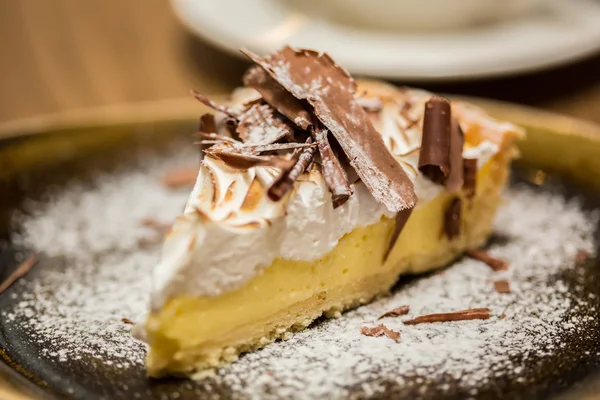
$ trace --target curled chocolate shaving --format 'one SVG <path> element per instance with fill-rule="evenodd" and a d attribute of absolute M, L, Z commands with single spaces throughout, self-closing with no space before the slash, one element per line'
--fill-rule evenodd
<path fill-rule="evenodd" d="M 270 105 L 301 129 L 306 131 L 312 124 L 310 115 L 301 102 L 282 87 L 261 67 L 256 65 L 249 68 L 243 77 L 243 81 L 246 86 L 253 88 L 259 92 L 266 103 Z"/>
<path fill-rule="evenodd" d="M 400 337 L 400 333 L 396 331 L 392 330 L 388 328 L 382 324 L 373 327 L 363 326 L 361 328 L 361 334 L 366 336 L 377 337 L 384 335 L 393 340 L 399 342 Z"/>
<path fill-rule="evenodd" d="M 508 270 L 509 264 L 505 261 L 494 257 L 485 251 L 480 249 L 479 250 L 475 249 L 471 249 L 466 252 L 467 255 L 472 258 L 485 263 L 495 271 L 499 271 Z"/>
<path fill-rule="evenodd" d="M 464 158 L 463 161 L 463 176 L 464 174 L 463 183 L 463 190 L 466 198 L 469 199 L 474 197 L 476 193 L 477 177 L 477 167 L 478 159 L 474 158 Z"/>
<path fill-rule="evenodd" d="M 419 158 L 419 170 L 427 177 L 434 182 L 443 184 L 450 173 L 451 118 L 451 109 L 449 101 L 441 97 L 433 96 L 425 105 L 425 110 L 423 120 L 423 129 L 421 150 Z"/>
<path fill-rule="evenodd" d="M 384 261 L 387 259 L 393 248 L 396 242 L 408 220 L 411 214 L 413 209 L 407 209 L 399 211 L 396 215 L 395 227 L 389 242 L 388 247 L 384 256 Z"/>
<path fill-rule="evenodd" d="M 286 195 L 292 188 L 294 183 L 298 178 L 308 167 L 312 162 L 315 152 L 315 147 L 312 146 L 313 142 L 312 138 L 308 138 L 306 144 L 311 146 L 306 148 L 300 153 L 296 162 L 289 170 L 282 170 L 278 177 L 277 177 L 268 190 L 268 197 L 273 201 L 278 201 Z"/>
<path fill-rule="evenodd" d="M 239 122 L 236 131 L 244 142 L 249 144 L 260 145 L 272 144 L 285 137 L 293 137 L 293 130 L 291 126 L 277 114 L 275 110 L 268 104 L 254 103 L 245 111 L 239 117 Z"/>
<path fill-rule="evenodd" d="M 38 258 L 36 254 L 32 254 L 23 261 L 4 281 L 0 283 L 0 295 L 5 291 L 14 283 L 19 279 L 27 274 L 38 262 Z"/>
<path fill-rule="evenodd" d="M 463 175 L 464 172 L 463 167 L 463 160 L 462 156 L 465 137 L 458 121 L 452 117 L 450 139 L 450 150 L 449 154 L 450 160 L 450 171 L 445 183 L 446 190 L 451 193 L 455 193 L 459 191 L 463 185 L 464 180 Z"/>
<path fill-rule="evenodd" d="M 403 305 L 403 306 L 398 307 L 387 312 L 381 315 L 378 319 L 379 320 L 383 318 L 390 317 L 396 317 L 405 315 L 409 313 L 410 309 L 411 308 L 407 305 Z"/>
<path fill-rule="evenodd" d="M 121 321 L 126 324 L 133 325 L 135 325 L 135 323 L 129 319 L 127 318 L 122 318 Z"/>
<path fill-rule="evenodd" d="M 445 322 L 470 320 L 479 319 L 490 319 L 490 308 L 475 308 L 461 311 L 446 313 L 431 314 L 420 316 L 410 320 L 402 321 L 406 325 L 415 325 L 423 323 Z"/>
<path fill-rule="evenodd" d="M 296 50 L 286 47 L 280 51 L 270 56 L 262 58 L 247 51 L 243 52 L 268 72 L 270 76 L 295 97 L 300 100 L 308 102 L 313 108 L 313 112 L 332 134 L 340 145 L 354 168 L 363 182 L 377 201 L 393 212 L 413 207 L 417 201 L 412 182 L 395 159 L 387 149 L 380 135 L 372 125 L 366 112 L 357 102 L 353 96 L 357 86 L 345 70 L 334 63 L 329 56 L 305 49 Z"/>
<path fill-rule="evenodd" d="M 219 159 L 232 168 L 237 169 L 247 169 L 258 166 L 270 166 L 283 169 L 288 167 L 295 161 L 281 156 L 265 156 L 251 155 L 229 150 L 221 149 L 216 149 L 213 147 L 207 150 L 207 154 Z"/>
<path fill-rule="evenodd" d="M 221 112 L 233 118 L 237 118 L 237 114 L 235 111 L 228 107 L 220 105 L 205 96 L 194 90 L 191 90 L 191 94 L 199 101 L 205 105 L 213 109 L 213 110 Z"/>
<path fill-rule="evenodd" d="M 199 132 L 206 134 L 216 134 L 216 126 L 215 119 L 213 114 L 208 114 L 208 113 L 201 116 L 199 124 Z M 200 147 L 200 159 L 202 160 L 204 154 L 204 150 L 211 146 L 207 144 L 202 144 Z"/>
<path fill-rule="evenodd" d="M 452 200 L 447 209 L 444 216 L 444 232 L 447 238 L 451 240 L 459 236 L 460 235 L 461 227 L 462 202 L 460 197 L 457 197 Z"/>
<path fill-rule="evenodd" d="M 499 281 L 494 281 L 494 287 L 496 292 L 502 294 L 512 293 L 511 292 L 510 283 L 506 280 L 497 280 Z"/>
<path fill-rule="evenodd" d="M 318 147 L 321 158 L 321 164 L 323 177 L 332 195 L 332 200 L 334 209 L 344 204 L 352 194 L 352 190 L 349 185 L 346 174 L 331 147 L 328 140 L 327 134 L 327 130 L 320 126 L 310 128 L 314 138 L 317 142 Z"/>

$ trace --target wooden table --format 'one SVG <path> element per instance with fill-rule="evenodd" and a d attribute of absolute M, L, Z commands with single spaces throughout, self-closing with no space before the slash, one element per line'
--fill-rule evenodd
<path fill-rule="evenodd" d="M 175 19 L 166 0 L 0 0 L 0 46 L 2 57 L 0 64 L 0 123 L 34 116 L 84 108 L 187 96 L 191 87 L 209 95 L 223 95 L 240 83 L 240 77 L 248 64 L 218 51 L 187 34 Z M 556 70 L 532 75 L 483 82 L 436 85 L 420 85 L 432 90 L 482 96 L 522 103 L 600 122 L 600 55 L 592 59 Z M 8 385 L 0 383 L 0 398 L 22 398 L 16 395 L 10 397 Z M 600 388 L 595 387 L 586 399 L 599 398 L 594 395 Z"/>

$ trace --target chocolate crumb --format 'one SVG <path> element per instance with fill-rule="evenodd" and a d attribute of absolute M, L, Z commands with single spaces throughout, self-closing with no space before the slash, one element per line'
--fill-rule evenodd
<path fill-rule="evenodd" d="M 483 250 L 479 249 L 470 249 L 472 250 L 467 250 L 466 254 L 470 257 L 479 261 L 483 262 L 489 266 L 495 271 L 499 271 L 508 270 L 509 265 L 506 261 L 496 258 L 492 256 L 487 252 Z"/>
<path fill-rule="evenodd" d="M 510 285 L 508 281 L 506 280 L 497 280 L 499 281 L 494 281 L 494 288 L 497 293 L 505 294 L 510 293 L 511 293 Z"/>
<path fill-rule="evenodd" d="M 0 294 L 7 290 L 12 284 L 25 275 L 37 264 L 38 258 L 36 254 L 33 254 L 28 257 L 0 284 Z"/>
<path fill-rule="evenodd" d="M 579 250 L 578 250 L 575 256 L 575 262 L 579 264 L 580 263 L 584 263 L 588 261 L 591 257 L 592 256 L 591 253 L 586 250 L 582 249 L 581 249 Z"/>
<path fill-rule="evenodd" d="M 410 310 L 410 308 L 407 304 L 402 306 L 398 307 L 386 312 L 379 317 L 378 316 L 378 320 L 383 319 L 381 318 L 393 317 L 402 316 L 408 314 Z"/>
<path fill-rule="evenodd" d="M 502 313 L 499 318 L 500 319 L 502 320 L 506 318 L 508 316 L 504 313 Z"/>
<path fill-rule="evenodd" d="M 127 318 L 122 318 L 121 321 L 126 324 L 133 325 L 135 325 L 135 323 L 129 319 Z"/>
<path fill-rule="evenodd" d="M 452 200 L 447 209 L 444 216 L 444 233 L 449 240 L 452 240 L 460 235 L 461 228 L 461 224 L 462 202 L 460 197 L 457 197 Z"/>
<path fill-rule="evenodd" d="M 440 184 L 444 184 L 450 172 L 451 122 L 451 111 L 450 102 L 442 97 L 434 96 L 425 105 L 425 110 L 423 120 L 423 128 L 421 149 L 419 157 L 419 170 L 432 181 Z"/>
<path fill-rule="evenodd" d="M 466 198 L 470 199 L 474 197 L 476 193 L 477 177 L 477 167 L 478 159 L 474 158 L 464 158 L 463 161 L 463 190 Z"/>
<path fill-rule="evenodd" d="M 490 319 L 490 308 L 475 308 L 456 312 L 431 314 L 420 316 L 410 320 L 402 321 L 406 325 L 415 325 L 423 323 L 445 322 L 470 320 L 479 319 Z"/>
<path fill-rule="evenodd" d="M 361 329 L 361 334 L 366 336 L 377 337 L 384 335 L 393 340 L 399 343 L 400 336 L 400 332 L 395 331 L 388 328 L 384 324 L 380 324 L 374 327 L 362 326 Z"/>
<path fill-rule="evenodd" d="M 198 173 L 199 168 L 195 165 L 189 165 L 170 170 L 165 173 L 162 178 L 162 184 L 166 187 L 172 189 L 176 189 L 186 187 L 191 187 L 195 184 Z"/>

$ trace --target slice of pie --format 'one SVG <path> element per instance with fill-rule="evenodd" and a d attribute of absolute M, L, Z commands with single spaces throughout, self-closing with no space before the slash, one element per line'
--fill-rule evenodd
<path fill-rule="evenodd" d="M 235 91 L 229 104 L 220 106 L 196 93 L 198 99 L 216 111 L 201 118 L 200 135 L 204 154 L 197 181 L 182 216 L 176 220 L 164 244 L 162 259 L 154 271 L 151 311 L 143 329 L 149 348 L 147 365 L 150 376 L 194 374 L 235 361 L 240 353 L 255 350 L 307 326 L 319 316 L 338 317 L 344 310 L 364 304 L 389 291 L 400 274 L 424 272 L 444 266 L 466 250 L 480 246 L 487 240 L 515 150 L 513 144 L 523 131 L 510 123 L 495 121 L 476 108 L 419 91 L 372 81 L 355 81 L 325 54 L 287 48 L 267 57 L 247 54 L 255 63 L 244 76 L 245 87 Z"/>

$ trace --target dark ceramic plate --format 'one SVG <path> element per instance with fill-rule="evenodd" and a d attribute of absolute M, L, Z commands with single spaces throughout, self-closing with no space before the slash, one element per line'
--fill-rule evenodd
<path fill-rule="evenodd" d="M 72 179 L 111 173 L 128 168 L 135 163 L 136 155 L 163 148 L 167 142 L 189 145 L 184 136 L 195 129 L 191 119 L 177 122 L 158 121 L 60 130 L 51 135 L 35 135 L 25 138 L 12 138 L 0 143 L 0 282 L 18 263 L 18 257 L 28 251 L 11 243 L 13 233 L 10 218 L 12 212 L 21 208 L 25 199 L 41 199 L 48 189 L 57 190 Z M 204 385 L 182 380 L 148 380 L 142 367 L 118 369 L 106 362 L 110 357 L 92 362 L 86 359 L 58 363 L 39 355 L 51 344 L 44 340 L 31 341 L 27 331 L 20 328 L 22 321 L 3 319 L 0 323 L 0 374 L 34 398 L 120 399 L 143 398 L 157 399 L 180 398 L 231 397 L 232 389 L 225 385 L 212 386 L 209 393 Z M 600 366 L 600 331 L 598 327 L 600 304 L 600 264 L 594 259 L 584 262 L 578 272 L 567 273 L 562 278 L 575 295 L 587 299 L 594 295 L 595 300 L 564 317 L 587 320 L 579 334 L 562 337 L 564 348 L 550 356 L 534 358 L 522 372 L 526 384 L 493 378 L 478 390 L 478 398 L 492 399 L 545 398 L 592 376 Z M 555 176 L 564 176 L 548 179 L 549 185 L 555 189 L 558 182 L 564 196 L 578 195 L 586 199 L 586 207 L 600 210 L 600 198 L 589 183 L 594 175 L 600 180 L 600 167 L 593 162 L 595 154 L 600 154 L 600 135 L 595 137 L 557 129 L 556 120 L 543 122 L 539 114 L 532 112 L 526 116 L 532 133 L 521 147 L 525 162 L 515 169 L 515 182 L 531 181 L 531 172 L 554 167 Z M 423 398 L 466 398 L 470 395 L 452 380 L 443 382 L 450 384 L 450 390 L 439 391 L 440 382 L 426 380 L 418 385 L 398 385 L 382 377 L 381 383 L 386 389 L 385 393 L 373 397 L 414 398 L 418 395 Z M 24 281 L 41 278 L 62 266 L 60 260 L 42 255 L 39 263 Z M 21 290 L 27 290 L 27 285 L 19 284 L 0 295 L 0 310 L 12 308 Z M 577 159 L 555 163 L 556 151 L 566 144 L 575 152 L 584 147 Z M 357 382 L 349 390 L 358 398 L 370 397 L 361 390 L 361 382 Z M 523 124 L 522 115 L 510 113 L 504 116 Z M 506 113 L 507 108 L 490 108 L 498 114 Z M 564 178 L 568 177 L 569 184 L 564 186 Z M 541 184 L 539 190 L 547 190 Z"/>

